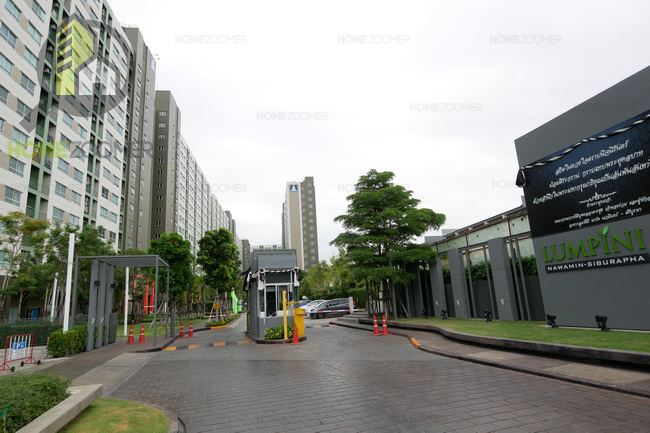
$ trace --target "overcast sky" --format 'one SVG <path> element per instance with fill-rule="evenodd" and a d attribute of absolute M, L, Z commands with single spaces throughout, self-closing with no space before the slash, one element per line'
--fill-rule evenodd
<path fill-rule="evenodd" d="M 239 236 L 255 244 L 281 243 L 281 210 L 286 182 L 311 176 L 315 178 L 321 259 L 328 259 L 335 251 L 328 243 L 343 229 L 331 220 L 347 210 L 346 198 L 361 175 L 372 169 L 395 172 L 396 182 L 410 188 L 423 206 L 448 216 L 444 228 L 460 228 L 518 206 L 523 192 L 513 185 L 518 167 L 513 140 L 649 65 L 648 53 L 650 2 L 642 1 L 406 1 L 288 1 L 110 0 L 120 23 L 139 26 L 150 49 L 158 55 L 157 89 L 172 91 L 182 111 L 182 132 L 225 207 L 233 212 Z"/>

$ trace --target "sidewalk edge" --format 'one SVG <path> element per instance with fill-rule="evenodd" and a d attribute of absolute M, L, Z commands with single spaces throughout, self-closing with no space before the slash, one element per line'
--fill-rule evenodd
<path fill-rule="evenodd" d="M 391 331 L 391 335 L 397 335 L 409 339 L 412 345 L 419 350 L 429 353 L 441 356 L 479 364 L 534 375 L 563 381 L 627 394 L 646 398 L 650 398 L 650 392 L 624 388 L 604 383 L 550 372 L 503 364 L 498 362 L 470 357 L 440 350 L 420 344 L 414 337 L 404 333 Z M 372 332 L 372 330 L 366 327 L 347 323 L 337 322 L 337 325 L 354 329 Z"/>

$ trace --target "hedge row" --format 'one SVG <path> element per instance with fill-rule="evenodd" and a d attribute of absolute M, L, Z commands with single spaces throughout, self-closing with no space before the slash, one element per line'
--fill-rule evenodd
<path fill-rule="evenodd" d="M 55 331 L 62 329 L 62 324 L 55 322 L 34 322 L 32 323 L 26 323 L 14 324 L 0 325 L 0 349 L 4 349 L 6 341 L 6 337 L 10 335 L 17 335 L 34 333 L 34 346 L 43 346 L 47 344 L 47 338 Z"/>
<path fill-rule="evenodd" d="M 206 322 L 204 326 L 208 328 L 212 327 L 223 326 L 224 326 L 235 320 L 240 316 L 237 315 L 231 315 L 224 318 L 217 320 L 210 321 Z"/>
<path fill-rule="evenodd" d="M 0 382 L 0 410 L 10 405 L 6 419 L 6 423 L 3 427 L 7 432 L 12 433 L 17 431 L 48 410 L 67 398 L 67 391 L 70 381 L 59 376 L 40 374 L 27 374 L 16 373 L 3 378 Z M 0 426 L 4 424 L 4 419 L 0 418 Z"/>

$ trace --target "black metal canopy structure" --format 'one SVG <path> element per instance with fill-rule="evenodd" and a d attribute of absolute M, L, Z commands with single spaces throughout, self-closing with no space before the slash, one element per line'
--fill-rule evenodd
<path fill-rule="evenodd" d="M 108 328 L 105 324 L 112 311 L 114 280 L 114 268 L 140 268 L 155 267 L 154 318 L 153 324 L 154 328 L 153 345 L 156 345 L 158 305 L 158 285 L 159 267 L 167 268 L 165 311 L 165 337 L 168 337 L 169 289 L 170 265 L 157 255 L 117 255 L 113 256 L 79 256 L 75 258 L 75 267 L 70 326 L 74 326 L 74 319 L 77 308 L 78 278 L 80 260 L 90 260 L 92 264 L 90 283 L 90 291 L 88 313 L 88 335 L 86 351 L 89 351 L 101 346 L 108 341 Z M 94 325 L 98 325 L 97 334 L 94 333 Z"/>

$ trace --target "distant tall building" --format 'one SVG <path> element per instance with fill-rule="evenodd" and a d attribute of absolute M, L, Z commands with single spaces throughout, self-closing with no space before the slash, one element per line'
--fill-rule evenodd
<path fill-rule="evenodd" d="M 319 263 L 316 205 L 315 189 L 313 177 L 307 177 L 301 182 L 287 182 L 282 212 L 282 248 L 296 249 L 298 268 L 308 270 Z"/>
<path fill-rule="evenodd" d="M 122 214 L 122 231 L 120 243 L 123 249 L 135 248 L 141 250 L 148 250 L 150 242 L 151 210 L 152 199 L 151 195 L 153 166 L 155 109 L 154 105 L 156 64 L 153 55 L 144 41 L 141 33 L 138 28 L 124 28 L 125 33 L 133 49 L 130 79 L 131 99 L 130 126 L 127 130 L 129 135 L 123 165 L 122 191 L 123 195 Z"/>
<path fill-rule="evenodd" d="M 245 239 L 242 239 L 241 242 L 242 246 L 240 251 L 242 263 L 241 267 L 243 271 L 244 270 L 248 269 L 250 266 L 250 258 L 251 248 L 249 240 Z"/>
<path fill-rule="evenodd" d="M 190 241 L 192 254 L 196 254 L 198 250 L 198 243 L 206 231 L 224 227 L 233 233 L 236 245 L 241 249 L 241 242 L 236 232 L 236 223 L 229 211 L 224 210 L 212 191 L 208 180 L 191 151 L 181 132 L 181 112 L 172 93 L 168 91 L 155 91 L 156 139 L 154 156 L 153 193 L 151 239 L 158 239 L 164 233 L 177 232 Z"/>

